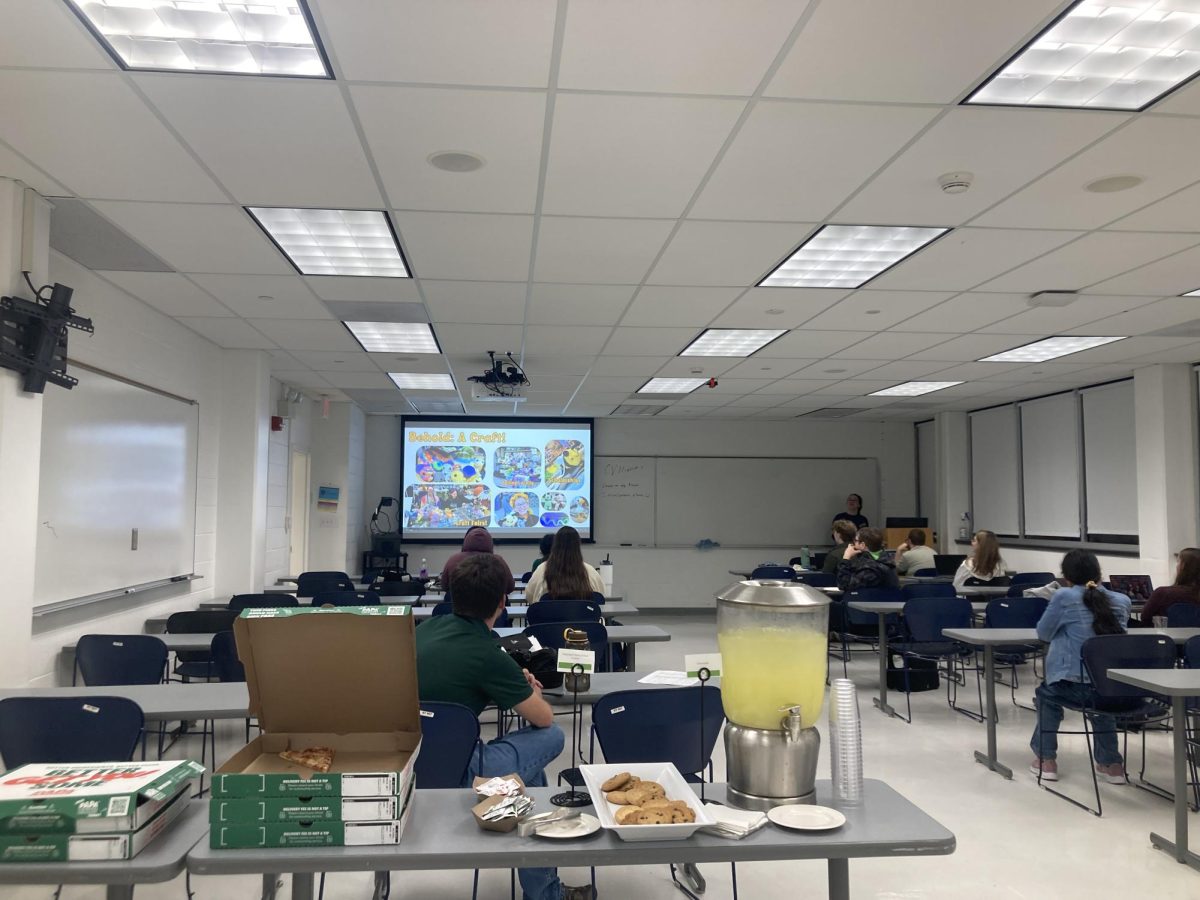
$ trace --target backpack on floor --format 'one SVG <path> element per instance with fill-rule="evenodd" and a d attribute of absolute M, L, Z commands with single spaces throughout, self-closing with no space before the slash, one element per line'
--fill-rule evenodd
<path fill-rule="evenodd" d="M 908 686 L 910 693 L 921 692 L 935 690 L 939 687 L 940 681 L 936 660 L 909 659 Z M 888 689 L 903 692 L 905 688 L 905 675 L 902 662 L 889 653 L 889 662 L 886 678 Z"/>

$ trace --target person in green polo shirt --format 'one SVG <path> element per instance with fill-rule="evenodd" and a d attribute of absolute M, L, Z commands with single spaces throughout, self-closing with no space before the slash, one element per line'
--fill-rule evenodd
<path fill-rule="evenodd" d="M 544 768 L 564 750 L 564 733 L 553 721 L 553 710 L 541 694 L 541 684 L 500 649 L 490 631 L 504 608 L 510 575 L 506 564 L 493 554 L 476 554 L 463 559 L 454 570 L 450 583 L 452 614 L 430 618 L 415 630 L 419 692 L 421 701 L 458 703 L 479 714 L 489 705 L 515 712 L 530 723 L 482 746 L 468 767 L 468 779 L 478 775 L 489 777 L 517 773 L 528 786 L 547 786 Z M 590 886 L 572 887 L 561 884 L 555 868 L 523 868 L 518 870 L 524 900 L 589 900 L 595 896 Z"/>

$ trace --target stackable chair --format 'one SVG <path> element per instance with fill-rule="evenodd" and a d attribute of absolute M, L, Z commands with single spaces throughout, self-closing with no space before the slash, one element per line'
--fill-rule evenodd
<path fill-rule="evenodd" d="M 379 596 L 381 604 L 393 604 L 408 602 L 391 598 L 414 598 L 410 603 L 419 604 L 426 590 L 425 583 L 417 579 L 409 581 L 376 581 L 372 588 Z"/>
<path fill-rule="evenodd" d="M 380 596 L 375 590 L 334 590 L 330 591 L 321 591 L 315 594 L 312 599 L 312 606 L 317 607 L 328 605 L 337 606 L 374 606 L 382 604 Z"/>
<path fill-rule="evenodd" d="M 953 598 L 957 596 L 957 591 L 953 584 L 946 582 L 939 582 L 935 583 L 929 583 L 909 584 L 902 586 L 901 590 L 904 601 L 929 598 Z"/>
<path fill-rule="evenodd" d="M 317 593 L 324 591 L 352 591 L 356 589 L 350 577 L 345 572 L 327 571 L 313 571 L 300 574 L 297 579 L 297 591 L 296 596 L 300 598 L 311 598 Z"/>
<path fill-rule="evenodd" d="M 816 588 L 831 587 L 837 587 L 837 581 L 835 573 L 827 573 L 819 571 L 813 572 L 803 572 L 794 574 L 794 580 L 799 582 Z"/>
<path fill-rule="evenodd" d="M 1192 811 L 1200 810 L 1200 698 L 1190 698 L 1187 703 L 1187 715 L 1186 748 L 1190 779 L 1193 789 Z M 1183 657 L 1184 667 L 1191 669 L 1200 669 L 1200 635 L 1189 638 L 1184 647 Z"/>
<path fill-rule="evenodd" d="M 850 643 L 868 643 L 871 650 L 877 650 L 878 640 L 877 615 L 851 609 L 848 604 L 851 600 L 870 602 L 902 602 L 904 598 L 900 590 L 882 588 L 864 588 L 840 598 L 832 598 L 830 609 L 829 636 L 841 644 L 840 654 L 835 654 L 831 648 L 830 653 L 843 661 L 843 677 L 848 677 L 848 662 L 851 654 Z M 886 620 L 886 627 L 893 630 L 899 622 L 899 615 L 889 615 Z"/>
<path fill-rule="evenodd" d="M 233 620 L 237 618 L 238 612 L 231 609 L 223 610 L 198 610 L 179 612 L 170 615 L 166 624 L 166 634 L 210 634 L 231 629 Z M 177 652 L 173 674 L 185 682 L 193 678 L 206 679 L 212 678 L 212 660 L 210 652 L 206 650 Z"/>
<path fill-rule="evenodd" d="M 779 580 L 792 581 L 796 580 L 796 573 L 790 566 L 776 565 L 760 565 L 753 569 L 751 575 L 751 579 L 756 580 Z"/>
<path fill-rule="evenodd" d="M 916 570 L 912 573 L 912 577 L 923 578 L 930 578 L 937 577 L 939 574 L 937 569 L 933 567 L 928 568 L 924 568 Z"/>
<path fill-rule="evenodd" d="M 991 599 L 985 610 L 984 627 L 990 628 L 1013 629 L 1035 628 L 1049 602 L 1042 598 L 1018 596 Z M 1030 644 L 1004 645 L 993 648 L 995 666 L 1010 669 L 1010 691 L 1013 704 L 1024 709 L 1035 710 L 1033 706 L 1018 703 L 1015 694 L 1018 684 L 1017 665 L 1032 661 L 1036 680 L 1036 661 L 1045 656 L 1045 646 L 1038 642 Z"/>
<path fill-rule="evenodd" d="M 596 653 L 596 672 L 610 671 L 608 656 L 608 634 L 606 626 L 599 621 L 567 621 L 546 622 L 541 624 L 529 624 L 522 632 L 527 636 L 535 638 L 543 647 L 561 649 L 567 646 L 564 633 L 567 628 L 586 632 L 588 640 L 588 648 Z M 535 604 L 531 611 L 539 605 Z"/>
<path fill-rule="evenodd" d="M 1174 603 L 1167 610 L 1167 627 L 1200 627 L 1200 604 L 1188 603 Z"/>
<path fill-rule="evenodd" d="M 965 684 L 966 660 L 974 655 L 973 648 L 944 636 L 943 631 L 949 628 L 970 628 L 972 621 L 972 609 L 970 601 L 957 597 L 922 597 L 906 601 L 903 609 L 904 625 L 907 634 L 905 639 L 889 644 L 889 649 L 899 653 L 902 661 L 907 713 L 903 720 L 912 724 L 910 667 L 911 661 L 920 660 L 946 664 L 943 672 L 947 678 L 947 702 L 951 708 L 977 721 L 983 721 L 982 691 L 977 678 L 980 713 L 957 705 L 957 688 Z"/>
<path fill-rule="evenodd" d="M 8 769 L 32 763 L 76 763 L 130 761 L 144 731 L 144 715 L 139 705 L 131 699 L 98 694 L 94 696 L 63 698 L 33 697 L 12 697 L 0 700 L 0 752 Z"/>
<path fill-rule="evenodd" d="M 258 594 L 241 594 L 235 595 L 229 600 L 228 609 L 239 613 L 248 608 L 290 608 L 299 606 L 296 596 L 277 593 L 272 594 L 260 593 Z"/>
<path fill-rule="evenodd" d="M 1050 572 L 1028 572 L 1026 573 L 1018 573 L 1011 576 L 1009 584 L 1014 587 L 1020 586 L 1024 589 L 1043 586 L 1055 580 L 1054 574 Z"/>
<path fill-rule="evenodd" d="M 167 647 L 161 639 L 152 635 L 86 634 L 77 641 L 75 655 L 75 674 L 81 677 L 85 686 L 157 684 L 166 680 Z"/>
<path fill-rule="evenodd" d="M 553 599 L 547 598 L 528 607 L 526 618 L 527 626 L 553 622 L 567 622 L 584 621 L 603 622 L 603 615 L 598 605 L 589 600 Z"/>

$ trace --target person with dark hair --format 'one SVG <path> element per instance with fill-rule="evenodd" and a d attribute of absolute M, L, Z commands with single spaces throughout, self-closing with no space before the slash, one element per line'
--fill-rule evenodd
<path fill-rule="evenodd" d="M 555 535 L 551 549 L 544 565 L 534 571 L 525 589 L 525 603 L 532 605 L 546 595 L 562 599 L 590 599 L 593 592 L 604 594 L 604 584 L 598 571 L 584 562 L 581 550 L 581 542 L 578 531 L 570 526 L 562 526 Z"/>
<path fill-rule="evenodd" d="M 1083 643 L 1092 636 L 1125 633 L 1132 601 L 1125 595 L 1101 587 L 1101 569 L 1097 557 L 1089 551 L 1077 549 L 1068 552 L 1062 560 L 1062 583 L 1066 585 L 1055 592 L 1037 625 L 1038 637 L 1049 645 L 1045 659 L 1045 679 L 1035 692 L 1038 722 L 1030 742 L 1035 757 L 1030 766 L 1031 773 L 1050 781 L 1057 781 L 1057 730 L 1063 718 L 1063 704 L 1077 706 L 1094 703 L 1096 694 L 1081 663 Z M 1127 782 L 1114 722 L 1110 716 L 1093 715 L 1095 772 L 1110 783 L 1122 784 Z"/>
<path fill-rule="evenodd" d="M 1165 616 L 1169 608 L 1177 603 L 1200 604 L 1200 548 L 1185 548 L 1176 554 L 1177 564 L 1175 579 L 1172 585 L 1156 588 L 1147 601 L 1140 615 L 1142 624 L 1150 624 L 1155 616 Z"/>
<path fill-rule="evenodd" d="M 545 767 L 561 754 L 565 741 L 563 732 L 553 721 L 553 710 L 541 694 L 541 685 L 528 670 L 524 670 L 495 643 L 490 630 L 504 608 L 511 575 L 502 560 L 492 554 L 476 553 L 458 562 L 450 581 L 452 614 L 430 618 L 415 631 L 419 693 L 421 701 L 458 703 L 478 714 L 493 703 L 500 710 L 512 710 L 530 723 L 478 747 L 468 767 L 467 781 L 476 776 L 493 777 L 516 772 L 528 786 L 546 786 Z M 524 897 L 534 900 L 589 900 L 594 896 L 590 887 L 567 887 L 560 882 L 555 868 L 523 868 L 518 870 Z"/>
<path fill-rule="evenodd" d="M 444 565 L 440 578 L 443 589 L 449 590 L 455 569 L 464 560 L 474 555 L 481 554 L 494 555 L 494 541 L 489 531 L 484 526 L 470 526 L 465 534 L 461 550 L 450 556 Z M 501 557 L 495 556 L 508 573 L 506 593 L 515 591 L 515 581 L 507 564 Z"/>
<path fill-rule="evenodd" d="M 834 542 L 834 547 L 826 554 L 822 567 L 823 572 L 836 575 L 838 568 L 846 550 L 854 541 L 858 529 L 853 523 L 846 519 L 835 519 L 832 528 L 832 535 Z"/>
<path fill-rule="evenodd" d="M 925 531 L 921 528 L 914 528 L 909 531 L 906 541 L 900 544 L 896 551 L 895 558 L 896 571 L 900 575 L 906 575 L 923 569 L 934 568 L 934 551 L 929 547 L 925 545 Z"/>
<path fill-rule="evenodd" d="M 991 584 L 1008 584 L 1007 564 L 1002 557 L 998 540 L 994 532 L 982 529 L 975 533 L 971 542 L 972 553 L 962 563 L 953 578 L 953 583 L 956 588 L 966 585 Z"/>
<path fill-rule="evenodd" d="M 554 534 L 548 533 L 542 536 L 539 542 L 539 557 L 535 559 L 531 567 L 530 572 L 536 571 L 539 566 L 545 562 L 551 550 L 554 539 Z"/>
<path fill-rule="evenodd" d="M 851 522 L 857 530 L 869 527 L 869 520 L 861 514 L 863 503 L 861 495 L 856 493 L 852 493 L 847 496 L 846 503 L 846 510 L 834 516 L 833 521 L 845 520 Z"/>
<path fill-rule="evenodd" d="M 845 551 L 837 571 L 838 587 L 845 593 L 864 588 L 882 588 L 899 589 L 899 582 L 894 563 L 884 558 L 884 533 L 878 529 L 869 527 L 858 530 L 853 543 Z"/>

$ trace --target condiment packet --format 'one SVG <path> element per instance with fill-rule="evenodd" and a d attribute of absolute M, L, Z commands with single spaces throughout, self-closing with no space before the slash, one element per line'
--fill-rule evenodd
<path fill-rule="evenodd" d="M 521 792 L 521 785 L 514 780 L 500 777 L 495 777 L 484 783 L 479 785 L 475 789 L 476 793 L 488 797 L 500 795 L 505 796 L 515 796 Z"/>
<path fill-rule="evenodd" d="M 534 805 L 534 799 L 524 795 L 515 795 L 505 798 L 483 813 L 481 817 L 484 821 L 495 821 L 512 817 L 518 818 L 530 811 Z"/>

